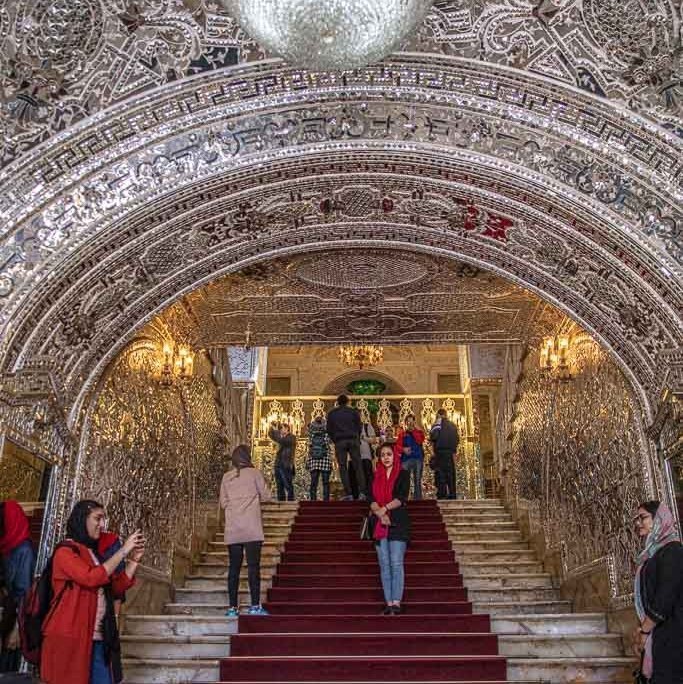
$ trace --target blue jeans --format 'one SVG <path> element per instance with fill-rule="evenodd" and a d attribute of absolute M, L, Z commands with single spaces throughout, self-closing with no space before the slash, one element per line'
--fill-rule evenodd
<path fill-rule="evenodd" d="M 402 464 L 402 469 L 408 472 L 413 482 L 413 499 L 418 500 L 422 499 L 422 482 L 424 463 L 423 459 L 415 458 L 406 459 Z"/>
<path fill-rule="evenodd" d="M 405 580 L 404 565 L 404 557 L 407 545 L 405 541 L 382 539 L 375 545 L 380 567 L 381 580 L 386 603 L 399 602 L 402 600 Z"/>
<path fill-rule="evenodd" d="M 26 540 L 11 551 L 6 560 L 6 581 L 9 588 L 9 592 L 18 603 L 30 588 L 32 584 L 36 561 L 36 555 L 31 541 Z"/>
<path fill-rule="evenodd" d="M 112 684 L 112 679 L 111 670 L 105 658 L 104 644 L 100 641 L 93 641 L 91 665 L 90 684 Z"/>
<path fill-rule="evenodd" d="M 277 497 L 279 501 L 289 500 L 290 501 L 294 501 L 294 488 L 293 484 L 294 472 L 294 468 L 286 468 L 280 465 L 276 465 L 274 470 L 277 492 Z"/>

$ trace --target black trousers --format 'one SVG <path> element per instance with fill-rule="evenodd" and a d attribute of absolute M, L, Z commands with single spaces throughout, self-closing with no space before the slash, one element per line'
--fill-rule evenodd
<path fill-rule="evenodd" d="M 238 543 L 228 545 L 229 562 L 228 583 L 228 588 L 230 607 L 239 607 L 238 600 L 240 573 L 245 551 L 248 569 L 248 580 L 252 606 L 260 605 L 260 566 L 262 541 L 252 541 L 254 542 Z"/>
<path fill-rule="evenodd" d="M 365 478 L 368 494 L 371 490 L 372 484 L 374 477 L 373 463 L 371 459 L 361 459 L 362 467 Z M 351 491 L 354 499 L 358 499 L 359 494 L 359 490 L 354 468 L 349 468 L 349 476 Z"/>
<path fill-rule="evenodd" d="M 437 452 L 435 455 L 436 466 L 435 473 L 435 477 L 437 489 L 437 499 L 456 499 L 456 476 L 453 455 L 451 452 Z"/>
<path fill-rule="evenodd" d="M 310 485 L 310 500 L 314 502 L 317 498 L 317 493 L 319 480 L 322 478 L 322 496 L 324 501 L 330 501 L 330 471 L 323 471 L 315 469 L 311 471 L 310 476 L 311 476 Z"/>
<path fill-rule="evenodd" d="M 277 497 L 279 501 L 294 501 L 294 488 L 293 481 L 295 472 L 293 468 L 287 468 L 281 465 L 276 465 L 274 470 L 277 492 Z"/>
<path fill-rule="evenodd" d="M 340 476 L 342 483 L 345 495 L 349 497 L 352 493 L 349 475 L 349 469 L 353 469 L 357 480 L 359 491 L 364 494 L 367 494 L 365 478 L 361 461 L 360 448 L 360 438 L 347 438 L 335 442 L 335 453 L 339 469 Z"/>

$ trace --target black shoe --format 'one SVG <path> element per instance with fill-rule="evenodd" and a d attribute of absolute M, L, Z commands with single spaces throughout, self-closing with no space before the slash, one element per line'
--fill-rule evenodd
<path fill-rule="evenodd" d="M 390 606 L 386 605 L 381 614 L 384 615 L 392 615 L 393 613 L 393 606 Z"/>
<path fill-rule="evenodd" d="M 391 609 L 391 614 L 395 615 L 399 615 L 402 613 L 402 609 L 400 605 L 398 606 L 392 606 Z"/>

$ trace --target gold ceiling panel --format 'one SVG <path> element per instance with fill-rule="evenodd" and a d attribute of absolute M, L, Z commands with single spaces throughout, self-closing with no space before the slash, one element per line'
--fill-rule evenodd
<path fill-rule="evenodd" d="M 286 259 L 278 259 L 218 280 L 188 295 L 184 302 L 197 322 L 200 342 L 206 347 L 244 344 L 247 327 L 252 345 L 270 345 L 314 343 L 336 343 L 346 340 L 381 341 L 385 343 L 443 343 L 504 342 L 524 339 L 541 305 L 539 298 L 523 289 L 487 272 L 459 262 L 405 251 L 379 249 L 360 253 L 345 248 L 313 256 L 301 255 Z"/>

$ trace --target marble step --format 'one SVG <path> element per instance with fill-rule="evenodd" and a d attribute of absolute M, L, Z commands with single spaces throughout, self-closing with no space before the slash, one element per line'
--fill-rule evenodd
<path fill-rule="evenodd" d="M 498 641 L 500 654 L 512 658 L 580 658 L 623 657 L 621 634 L 574 634 L 572 635 L 500 635 Z"/>
<path fill-rule="evenodd" d="M 471 563 L 500 564 L 505 564 L 513 562 L 525 562 L 530 563 L 537 562 L 535 552 L 529 549 L 521 550 L 479 550 L 463 549 L 459 547 L 454 547 L 456 552 L 456 560 L 464 570 L 469 567 Z"/>
<path fill-rule="evenodd" d="M 217 603 L 167 603 L 164 608 L 168 614 L 177 616 L 181 615 L 196 616 L 200 617 L 203 616 L 215 617 L 222 616 L 226 619 L 225 613 L 228 608 L 227 601 L 221 604 Z M 249 604 L 248 597 L 240 596 L 240 607 L 247 608 Z"/>
<path fill-rule="evenodd" d="M 471 540 L 462 540 L 449 533 L 449 538 L 453 547 L 462 552 L 473 551 L 529 551 L 529 544 L 519 539 L 512 540 L 500 539 L 497 537 L 485 539 Z"/>
<path fill-rule="evenodd" d="M 268 535 L 264 535 L 264 544 L 282 544 L 288 540 L 289 536 L 289 532 L 277 534 L 275 535 L 272 534 Z M 210 543 L 220 544 L 225 548 L 226 546 L 223 533 L 216 535 Z"/>
<path fill-rule="evenodd" d="M 299 508 L 299 502 L 295 501 L 293 502 L 273 500 L 275 501 L 264 502 L 260 504 L 263 512 L 273 512 L 278 511 L 284 513 L 296 513 Z"/>
<path fill-rule="evenodd" d="M 507 665 L 508 681 L 542 681 L 550 684 L 572 682 L 581 682 L 581 684 L 589 684 L 595 682 L 612 684 L 633 681 L 634 659 L 622 657 L 591 658 L 556 658 L 510 658 Z"/>
<path fill-rule="evenodd" d="M 196 575 L 203 576 L 213 576 L 222 577 L 227 579 L 227 563 L 219 561 L 201 562 L 194 566 L 194 573 L 192 577 Z M 261 574 L 262 578 L 272 576 L 278 563 L 261 563 Z M 247 566 L 245 562 L 242 567 L 242 572 L 246 572 Z"/>
<path fill-rule="evenodd" d="M 123 628 L 123 635 L 144 638 L 148 636 L 162 637 L 167 636 L 189 637 L 202 636 L 221 636 L 225 638 L 231 634 L 237 633 L 238 627 L 238 618 L 230 618 L 221 614 L 220 616 L 202 616 L 182 615 L 178 616 L 166 615 L 140 616 L 125 616 Z"/>
<path fill-rule="evenodd" d="M 227 585 L 227 572 L 222 575 L 205 575 L 201 576 L 193 575 L 186 578 L 184 589 L 195 590 L 225 588 Z M 272 583 L 272 576 L 265 577 L 262 574 L 261 581 L 262 592 L 271 587 Z M 248 580 L 245 572 L 241 572 L 240 581 L 240 590 L 246 590 L 248 587 Z"/>
<path fill-rule="evenodd" d="M 227 564 L 228 555 L 227 548 L 224 544 L 221 551 L 219 546 L 216 550 L 207 550 L 202 552 L 200 562 L 205 562 L 218 559 Z M 262 559 L 273 557 L 276 552 L 280 553 L 279 549 L 284 547 L 284 540 L 281 545 L 272 545 L 264 549 L 262 553 Z M 246 563 L 246 554 L 243 555 L 243 563 Z"/>
<path fill-rule="evenodd" d="M 500 654 L 512 658 L 617 658 L 621 657 L 621 636 L 613 634 L 602 635 L 501 635 L 498 641 Z M 228 657 L 230 653 L 229 636 L 143 636 L 135 635 L 121 637 L 124 658 L 149 659 L 159 660 L 164 659 L 176 660 L 180 654 L 184 660 L 196 660 Z"/>
<path fill-rule="evenodd" d="M 122 654 L 124 658 L 162 660 L 176 660 L 180 656 L 185 660 L 221 659 L 230 656 L 229 637 L 223 636 L 146 636 L 133 635 L 121 637 Z"/>
<path fill-rule="evenodd" d="M 223 585 L 215 588 L 177 588 L 175 591 L 175 603 L 180 604 L 209 604 L 214 605 L 218 604 L 227 606 L 228 598 L 227 586 Z M 248 604 L 249 596 L 248 590 L 239 590 L 240 604 L 242 605 Z M 265 593 L 261 599 L 265 600 Z"/>
<path fill-rule="evenodd" d="M 443 500 L 438 502 L 438 508 L 442 511 L 471 512 L 477 511 L 496 512 L 508 512 L 500 500 L 496 501 L 492 500 Z"/>
<path fill-rule="evenodd" d="M 266 540 L 262 546 L 261 551 L 261 557 L 278 554 L 284 545 L 285 541 Z M 217 554 L 227 557 L 228 555 L 227 546 L 222 542 L 208 542 L 207 549 L 204 553 L 212 555 Z M 246 558 L 246 554 L 244 554 L 244 558 Z"/>
<path fill-rule="evenodd" d="M 602 635 L 608 633 L 607 616 L 603 613 L 573 613 L 551 614 L 511 614 L 504 616 L 494 616 L 491 621 L 491 632 L 501 635 Z"/>
<path fill-rule="evenodd" d="M 462 530 L 458 529 L 454 530 L 450 527 L 447 527 L 447 532 L 450 540 L 457 543 L 476 542 L 512 542 L 523 543 L 522 533 L 517 530 L 491 531 L 480 531 Z"/>
<path fill-rule="evenodd" d="M 570 612 L 572 607 L 570 601 L 554 600 L 549 600 L 545 601 L 526 601 L 522 602 L 510 601 L 473 601 L 473 612 L 480 614 L 489 614 L 493 616 L 529 614 L 541 614 L 564 613 Z"/>
<path fill-rule="evenodd" d="M 472 578 L 482 576 L 502 575 L 524 573 L 543 573 L 543 564 L 535 560 L 529 561 L 513 561 L 505 563 L 501 562 L 473 562 L 468 559 L 463 559 L 460 569 L 463 577 Z"/>
<path fill-rule="evenodd" d="M 532 589 L 548 589 L 553 588 L 552 577 L 549 573 L 525 573 L 513 574 L 509 573 L 503 575 L 497 574 L 473 576 L 467 578 L 466 585 L 469 590 L 488 589 L 521 588 Z"/>
<path fill-rule="evenodd" d="M 463 521 L 460 517 L 455 518 L 444 515 L 442 519 L 446 526 L 450 530 L 478 531 L 499 530 L 499 531 L 512 530 L 519 531 L 518 525 L 511 520 L 482 521 L 477 519 Z"/>
<path fill-rule="evenodd" d="M 188 659 L 166 660 L 124 658 L 122 662 L 127 684 L 183 684 L 191 682 L 218 682 L 220 678 L 219 667 L 219 660 L 215 659 L 195 660 Z"/>
<path fill-rule="evenodd" d="M 554 588 L 530 588 L 517 586 L 501 588 L 475 589 L 467 584 L 468 594 L 468 600 L 479 603 L 500 602 L 505 601 L 509 602 L 514 601 L 522 603 L 529 601 L 534 602 L 538 601 L 542 602 L 559 600 L 559 590 Z"/>

